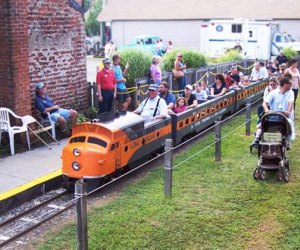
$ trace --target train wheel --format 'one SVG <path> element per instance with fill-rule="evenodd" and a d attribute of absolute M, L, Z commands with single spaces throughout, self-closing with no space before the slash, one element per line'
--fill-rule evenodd
<path fill-rule="evenodd" d="M 283 174 L 281 170 L 278 170 L 277 173 L 277 180 L 280 181 L 282 180 L 283 176 Z"/>
<path fill-rule="evenodd" d="M 260 178 L 261 180 L 265 180 L 266 176 L 266 172 L 263 168 L 260 172 Z"/>
<path fill-rule="evenodd" d="M 283 178 L 284 176 L 284 181 L 287 182 L 289 181 L 289 171 L 290 170 L 286 169 L 284 171 Z"/>
<path fill-rule="evenodd" d="M 255 179 L 259 179 L 260 177 L 260 173 L 258 172 L 260 172 L 258 167 L 254 170 L 253 174 L 253 178 Z"/>

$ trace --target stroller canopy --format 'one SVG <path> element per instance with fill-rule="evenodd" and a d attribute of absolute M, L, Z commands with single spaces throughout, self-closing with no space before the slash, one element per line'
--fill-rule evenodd
<path fill-rule="evenodd" d="M 279 132 L 283 134 L 281 135 L 287 136 L 291 135 L 292 131 L 291 132 L 291 127 L 287 118 L 282 112 L 269 112 L 262 117 L 261 123 L 262 133 L 267 132 Z"/>

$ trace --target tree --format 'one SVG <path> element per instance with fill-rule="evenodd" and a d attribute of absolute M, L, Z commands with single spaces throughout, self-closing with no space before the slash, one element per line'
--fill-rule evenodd
<path fill-rule="evenodd" d="M 85 20 L 85 26 L 86 34 L 89 36 L 99 35 L 100 29 L 100 25 L 98 21 L 97 22 L 97 18 L 102 9 L 102 0 L 94 0 L 91 7 L 90 11 L 86 19 Z M 86 0 L 85 0 L 84 4 L 89 4 L 88 2 L 90 1 Z"/>

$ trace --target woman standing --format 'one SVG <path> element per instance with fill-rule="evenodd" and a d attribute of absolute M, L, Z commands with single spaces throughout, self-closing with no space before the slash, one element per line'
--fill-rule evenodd
<path fill-rule="evenodd" d="M 284 72 L 286 73 L 290 73 L 292 77 L 292 89 L 294 93 L 294 111 L 295 109 L 296 101 L 298 93 L 299 86 L 300 80 L 300 76 L 299 72 L 297 68 L 298 67 L 298 63 L 296 59 L 291 59 L 289 63 L 289 68 Z"/>
<path fill-rule="evenodd" d="M 151 80 L 154 83 L 158 86 L 160 84 L 162 77 L 161 70 L 159 64 L 160 60 L 159 56 L 155 56 L 152 60 L 152 64 L 150 68 Z"/>
<path fill-rule="evenodd" d="M 211 95 L 214 96 L 220 96 L 224 95 L 227 91 L 228 89 L 225 80 L 224 76 L 221 74 L 216 74 L 215 81 L 211 88 Z"/>
<path fill-rule="evenodd" d="M 174 69 L 179 72 L 182 72 L 183 77 L 177 77 L 175 76 L 177 80 L 178 84 L 179 90 L 183 91 L 185 87 L 186 83 L 185 73 L 186 67 L 186 66 L 183 62 L 183 56 L 181 52 L 178 52 L 176 58 L 175 62 L 174 63 Z"/>

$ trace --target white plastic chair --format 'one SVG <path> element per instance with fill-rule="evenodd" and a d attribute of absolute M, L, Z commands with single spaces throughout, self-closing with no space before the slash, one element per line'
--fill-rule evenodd
<path fill-rule="evenodd" d="M 30 140 L 27 126 L 28 124 L 26 118 L 17 115 L 12 111 L 10 109 L 1 107 L 0 110 L 0 145 L 1 143 L 1 136 L 2 132 L 7 132 L 9 135 L 11 154 L 13 155 L 15 154 L 14 145 L 14 135 L 18 133 L 21 133 L 26 132 L 27 141 L 29 150 L 31 149 L 30 146 Z M 22 120 L 22 126 L 11 126 L 10 121 L 10 115 L 14 117 Z"/>
<path fill-rule="evenodd" d="M 49 111 L 47 114 L 47 118 L 43 118 L 41 119 L 41 123 L 44 127 L 45 124 L 50 124 L 51 126 L 51 130 L 52 136 L 55 140 L 56 138 L 56 133 L 55 128 L 56 124 L 53 120 L 52 122 L 51 117 Z"/>

